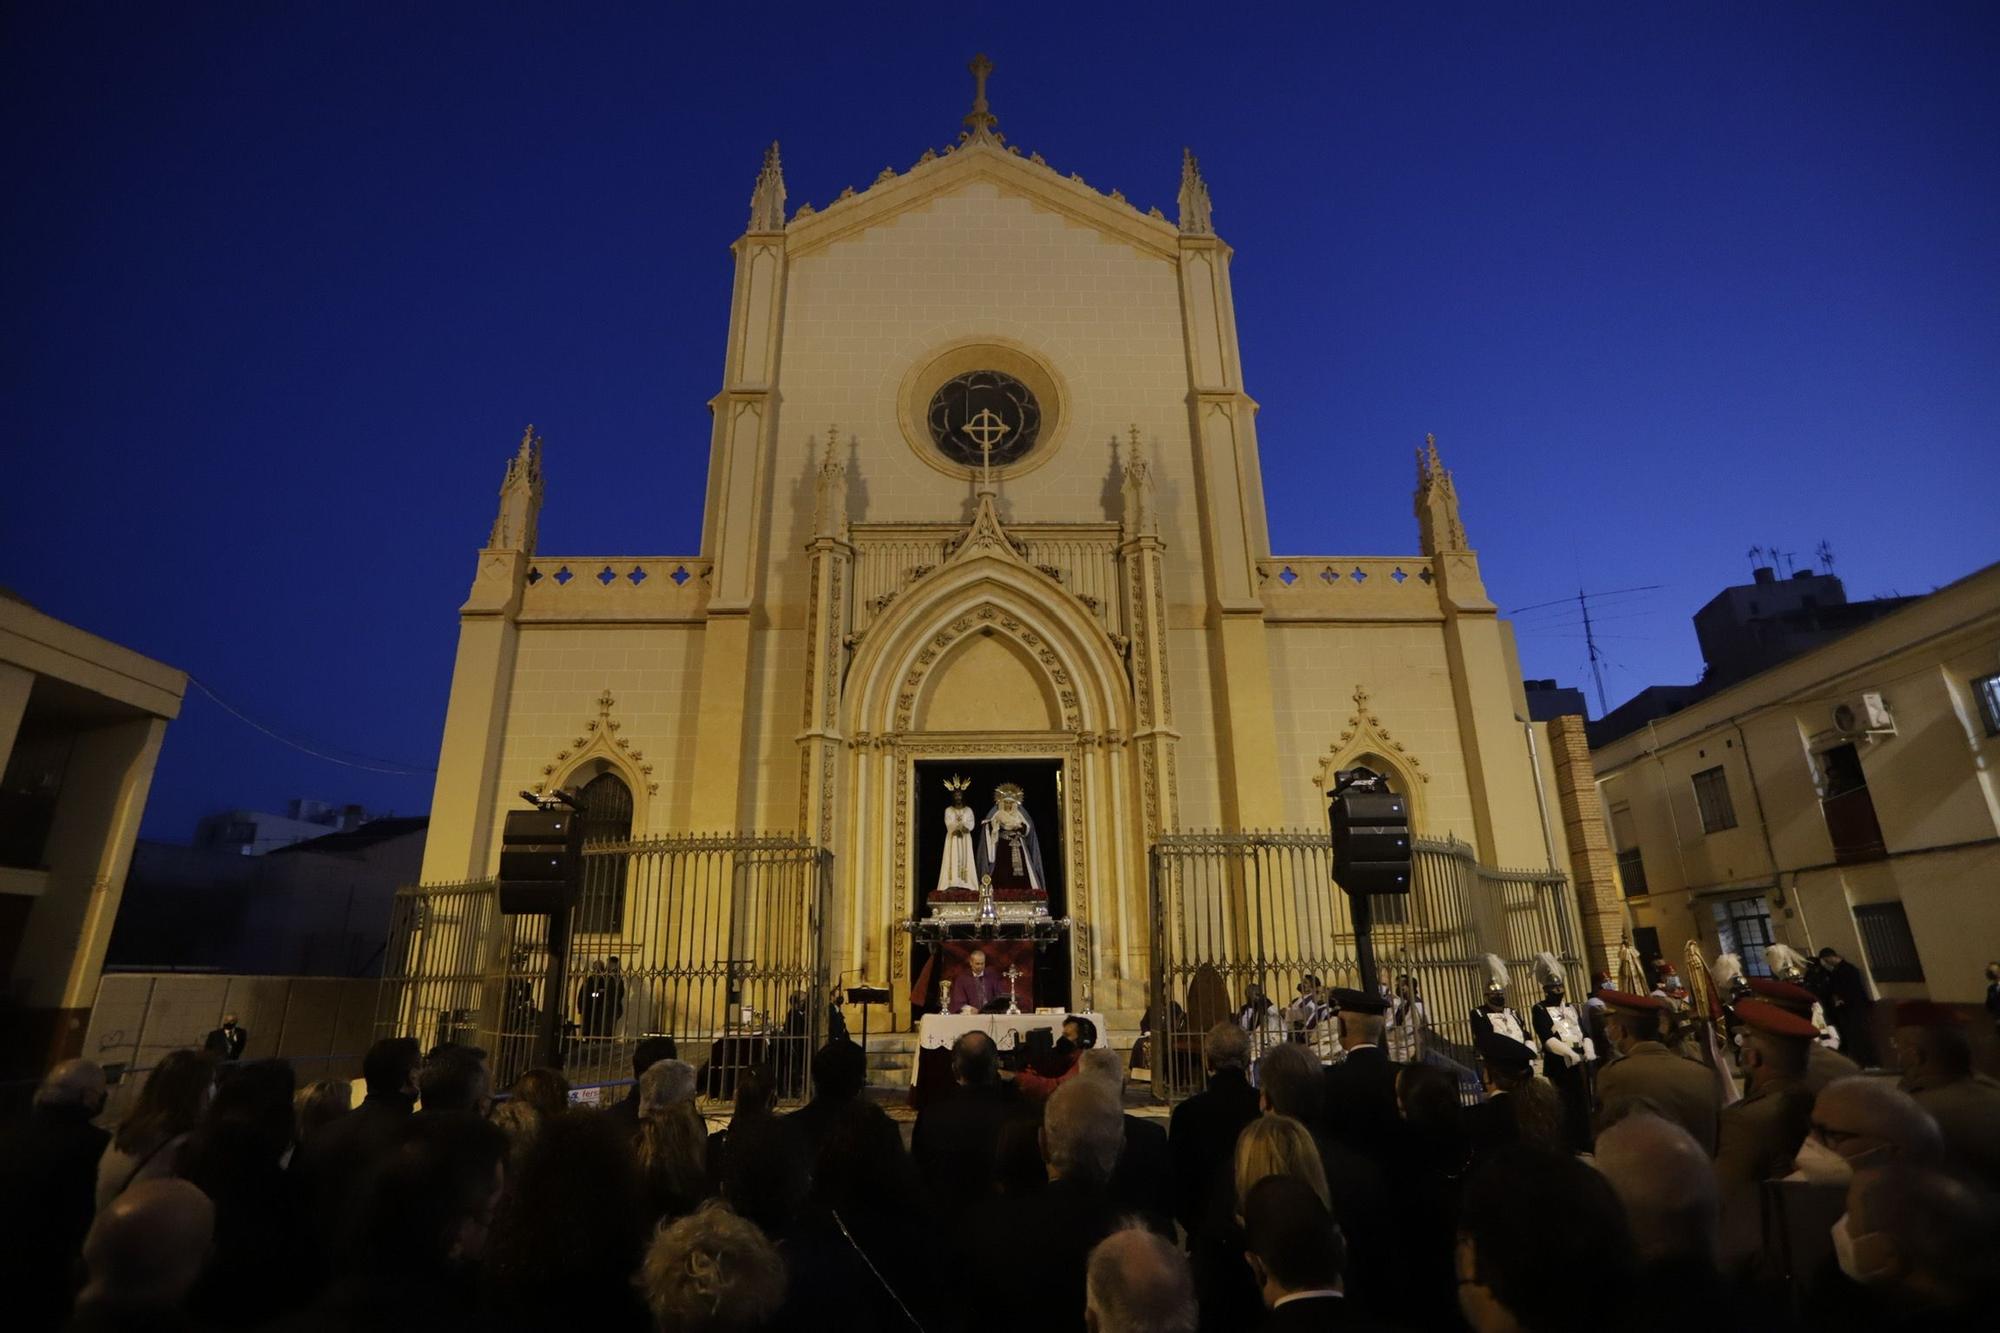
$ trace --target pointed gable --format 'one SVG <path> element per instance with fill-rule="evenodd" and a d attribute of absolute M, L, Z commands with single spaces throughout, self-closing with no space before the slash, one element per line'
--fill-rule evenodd
<path fill-rule="evenodd" d="M 1021 156 L 989 140 L 974 140 L 892 177 L 886 173 L 866 190 L 841 198 L 823 210 L 801 209 L 786 226 L 787 251 L 794 259 L 897 219 L 982 182 L 1002 194 L 1017 197 L 1160 259 L 1173 259 L 1177 252 L 1178 228 L 1163 217 L 1143 213 L 1115 193 L 1108 195 L 1033 158 Z"/>

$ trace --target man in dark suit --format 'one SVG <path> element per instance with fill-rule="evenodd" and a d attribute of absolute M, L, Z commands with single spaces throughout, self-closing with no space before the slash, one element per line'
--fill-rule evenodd
<path fill-rule="evenodd" d="M 1219 1181 L 1228 1182 L 1236 1139 L 1242 1128 L 1259 1115 L 1259 1094 L 1250 1084 L 1245 1070 L 1248 1060 L 1248 1035 L 1234 1023 L 1226 1021 L 1216 1023 L 1204 1037 L 1203 1052 L 1208 1074 L 1207 1089 L 1184 1100 L 1171 1112 L 1167 1145 L 1172 1168 L 1175 1218 L 1192 1235 L 1205 1216 L 1210 1194 Z"/>
<path fill-rule="evenodd" d="M 1398 1135 L 1400 1125 L 1395 1088 L 1399 1064 L 1388 1059 L 1382 1045 L 1387 1003 L 1378 993 L 1338 987 L 1331 991 L 1344 1059 L 1326 1069 L 1325 1122 L 1328 1135 L 1356 1152 L 1378 1154 Z"/>
<path fill-rule="evenodd" d="M 1865 977 L 1853 963 L 1845 960 L 1835 949 L 1830 947 L 1819 950 L 1818 960 L 1826 975 L 1827 1019 L 1838 1031 L 1843 1051 L 1865 1069 L 1879 1064 L 1874 1040 L 1873 1021 L 1875 1002 Z"/>
<path fill-rule="evenodd" d="M 1008 1123 L 1031 1114 L 1011 1084 L 1000 1079 L 998 1049 L 989 1033 L 971 1030 L 957 1038 L 950 1057 L 955 1086 L 946 1094 L 927 1103 L 919 1113 L 912 1132 L 911 1149 L 914 1164 L 934 1200 L 957 1209 L 990 1198 L 995 1191 L 995 1162 L 1002 1131 Z"/>
<path fill-rule="evenodd" d="M 1142 1215 L 1149 1226 L 1170 1235 L 1174 1215 L 1172 1179 L 1167 1147 L 1167 1126 L 1156 1119 L 1126 1113 L 1122 1113 L 1123 1143 L 1109 1188 L 1112 1200 L 1124 1213 Z M 1123 1103 L 1124 1063 L 1116 1048 L 1097 1045 L 1083 1052 L 1078 1061 L 1079 1076 L 1099 1080 Z"/>
<path fill-rule="evenodd" d="M 1100 1079 L 1075 1078 L 1056 1090 L 1046 1105 L 1038 1138 L 1048 1183 L 1037 1192 L 1004 1194 L 988 1212 L 976 1218 L 958 1209 L 951 1216 L 961 1234 L 954 1238 L 966 1273 L 988 1271 L 995 1241 L 1002 1243 L 1020 1272 L 1034 1274 L 1039 1328 L 1052 1331 L 1083 1329 L 1086 1300 L 1086 1265 L 1091 1250 L 1115 1228 L 1119 1211 L 1108 1190 L 1123 1141 L 1122 1107 Z"/>
<path fill-rule="evenodd" d="M 1339 1228 L 1312 1188 L 1293 1176 L 1270 1176 L 1253 1186 L 1245 1202 L 1246 1258 L 1269 1314 L 1262 1326 L 1266 1333 L 1290 1333 L 1311 1330 L 1376 1330 L 1384 1327 L 1346 1299 L 1344 1289 L 1345 1246 Z"/>
<path fill-rule="evenodd" d="M 1326 1079 L 1309 1047 L 1299 1043 L 1281 1043 L 1266 1051 L 1257 1064 L 1261 1102 L 1266 1114 L 1289 1116 L 1305 1125 L 1313 1134 L 1332 1201 L 1334 1219 L 1343 1234 L 1343 1250 L 1352 1254 L 1358 1279 L 1351 1294 L 1360 1305 L 1380 1310 L 1392 1309 L 1398 1297 L 1401 1256 L 1388 1205 L 1389 1189 L 1379 1162 L 1388 1159 L 1393 1141 L 1386 1136 L 1359 1150 L 1321 1128 L 1325 1123 Z"/>
<path fill-rule="evenodd" d="M 782 1123 L 800 1137 L 806 1148 L 809 1160 L 815 1161 L 837 1115 L 860 1094 L 865 1084 L 865 1058 L 860 1046 L 851 1041 L 829 1041 L 815 1053 L 810 1071 L 814 1094 L 806 1106 L 782 1118 Z"/>
<path fill-rule="evenodd" d="M 235 1061 L 240 1059 L 247 1040 L 247 1030 L 239 1026 L 237 1016 L 232 1013 L 224 1016 L 221 1026 L 209 1032 L 204 1039 L 204 1050 L 217 1056 L 224 1061 Z"/>
<path fill-rule="evenodd" d="M 418 1096 L 417 1073 L 423 1056 L 419 1042 L 412 1037 L 390 1037 L 376 1041 L 363 1057 L 362 1070 L 367 1094 L 359 1106 L 325 1125 L 302 1150 L 291 1169 L 300 1173 L 309 1197 L 313 1200 L 312 1215 L 319 1227 L 319 1257 L 328 1259 L 348 1219 L 358 1210 L 361 1193 L 374 1167 L 392 1153 L 406 1131 Z"/>

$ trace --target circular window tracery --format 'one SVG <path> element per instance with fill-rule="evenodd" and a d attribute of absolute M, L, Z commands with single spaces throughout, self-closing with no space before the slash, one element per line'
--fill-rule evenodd
<path fill-rule="evenodd" d="M 996 370 L 984 369 L 963 373 L 941 385 L 931 398 L 926 419 L 933 444 L 943 456 L 955 463 L 976 468 L 989 461 L 993 466 L 1005 466 L 1026 457 L 1033 449 L 1041 433 L 1041 407 L 1033 392 L 1017 378 Z"/>

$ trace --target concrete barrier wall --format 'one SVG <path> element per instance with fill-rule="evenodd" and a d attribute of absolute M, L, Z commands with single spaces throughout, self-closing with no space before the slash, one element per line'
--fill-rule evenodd
<path fill-rule="evenodd" d="M 292 1060 L 302 1082 L 323 1077 L 349 1078 L 358 1075 L 360 1055 L 369 1045 L 380 982 L 372 978 L 278 977 L 172 973 L 108 973 L 102 976 L 81 1055 L 108 1067 L 149 1068 L 170 1050 L 200 1047 L 207 1033 L 219 1025 L 225 1013 L 234 1013 L 249 1035 L 243 1059 L 282 1057 Z"/>

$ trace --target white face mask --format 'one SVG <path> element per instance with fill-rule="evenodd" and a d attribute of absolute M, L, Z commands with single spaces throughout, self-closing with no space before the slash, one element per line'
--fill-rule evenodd
<path fill-rule="evenodd" d="M 1844 1274 L 1859 1285 L 1870 1285 L 1882 1281 L 1889 1275 L 1883 1270 L 1864 1269 L 1856 1253 L 1856 1240 L 1851 1231 L 1848 1213 L 1843 1213 L 1831 1227 L 1830 1232 L 1838 1264 Z"/>
<path fill-rule="evenodd" d="M 1847 1184 L 1853 1178 L 1854 1168 L 1851 1162 L 1815 1137 L 1808 1136 L 1803 1142 L 1795 1157 L 1795 1168 L 1807 1181 L 1818 1184 Z"/>

